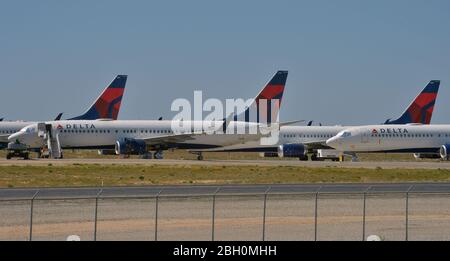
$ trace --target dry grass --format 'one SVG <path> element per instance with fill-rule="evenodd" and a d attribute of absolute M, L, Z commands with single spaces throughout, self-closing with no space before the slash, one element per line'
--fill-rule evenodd
<path fill-rule="evenodd" d="M 0 166 L 0 187 L 45 187 L 86 186 L 109 186 L 179 184 L 278 184 L 311 183 L 400 182 L 450 182 L 450 170 L 439 169 L 435 170 L 411 169 L 369 169 L 339 168 L 333 167 L 315 168 L 287 166 L 217 166 L 179 165 L 175 166 L 153 165 L 117 165 L 79 164 L 66 165 L 68 166 L 22 166 Z"/>

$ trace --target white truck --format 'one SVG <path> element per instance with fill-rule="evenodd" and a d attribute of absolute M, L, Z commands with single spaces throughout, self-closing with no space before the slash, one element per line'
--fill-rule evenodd
<path fill-rule="evenodd" d="M 333 161 L 337 161 L 344 160 L 344 155 L 343 153 L 336 150 L 330 149 L 318 149 L 317 152 L 317 160 L 324 160 L 329 159 Z"/>
<path fill-rule="evenodd" d="M 6 159 L 8 160 L 14 157 L 20 157 L 26 160 L 29 159 L 29 155 L 30 153 L 26 145 L 18 143 L 10 142 L 12 143 L 8 143 Z"/>

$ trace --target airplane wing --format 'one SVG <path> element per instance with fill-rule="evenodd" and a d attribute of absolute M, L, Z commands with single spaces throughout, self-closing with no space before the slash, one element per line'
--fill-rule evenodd
<path fill-rule="evenodd" d="M 250 147 L 242 147 L 236 146 L 232 145 L 234 146 L 229 146 L 214 148 L 206 149 L 190 150 L 188 151 L 195 152 L 276 152 L 278 148 L 277 146 L 266 146 L 256 147 L 258 146 Z"/>
<path fill-rule="evenodd" d="M 326 140 L 322 140 L 324 141 L 307 142 L 303 143 L 308 149 L 334 149 L 327 145 L 326 144 Z"/>
<path fill-rule="evenodd" d="M 184 142 L 190 140 L 194 140 L 196 136 L 197 138 L 198 136 L 207 135 L 204 133 L 191 133 L 189 134 L 176 134 L 157 136 L 143 139 L 147 145 L 148 145 L 171 144 Z"/>
<path fill-rule="evenodd" d="M 195 152 L 276 152 L 278 147 L 278 145 L 261 145 L 259 139 L 259 138 L 256 140 L 248 140 L 247 142 L 243 143 L 238 143 L 220 147 L 214 148 L 196 149 L 192 149 L 188 151 Z"/>
<path fill-rule="evenodd" d="M 263 146 L 255 144 L 236 144 L 234 145 L 226 146 L 222 147 L 206 149 L 191 150 L 189 151 L 196 152 L 277 152 L 278 148 L 278 145 L 272 146 Z M 322 141 L 310 142 L 303 143 L 307 149 L 332 149 L 332 148 L 326 145 L 326 140 Z"/>

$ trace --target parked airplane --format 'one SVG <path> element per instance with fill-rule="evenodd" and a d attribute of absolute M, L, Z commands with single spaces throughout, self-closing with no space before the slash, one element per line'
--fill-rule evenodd
<path fill-rule="evenodd" d="M 81 149 L 115 149 L 116 153 L 122 155 L 129 155 L 134 154 L 141 155 L 145 158 L 153 157 L 148 151 L 155 151 L 154 157 L 158 159 L 163 157 L 163 150 L 174 148 L 189 149 L 221 147 L 253 140 L 259 140 L 264 135 L 260 128 L 266 128 L 265 133 L 284 124 L 275 123 L 265 126 L 258 122 L 263 119 L 257 118 L 257 122 L 249 122 L 249 109 L 244 112 L 246 121 L 232 121 L 233 115 L 224 120 L 206 121 L 183 121 L 183 125 L 192 125 L 192 131 L 186 132 L 185 127 L 174 127 L 172 120 L 126 121 L 121 120 L 113 121 L 106 120 L 54 121 L 33 124 L 9 136 L 9 142 L 24 144 L 31 148 L 38 148 L 47 143 L 52 152 L 53 157 L 57 158 L 62 157 L 61 150 L 66 148 Z M 278 118 L 278 111 L 274 112 L 272 106 L 262 106 L 266 100 L 268 104 L 280 102 L 283 94 L 288 72 L 279 70 L 255 99 L 249 108 L 257 107 L 258 114 L 266 117 L 269 122 Z M 233 130 L 237 128 L 243 130 L 254 128 L 260 130 L 254 134 L 247 132 L 241 134 L 227 133 L 227 130 Z M 198 155 L 198 159 L 202 159 L 202 155 Z"/>
<path fill-rule="evenodd" d="M 330 157 L 336 159 L 343 153 L 335 153 L 329 149 L 334 149 L 327 145 L 326 141 L 337 134 L 352 126 L 311 126 L 312 122 L 306 126 L 281 126 L 279 142 L 276 146 L 262 146 L 256 142 L 252 141 L 245 144 L 236 144 L 226 147 L 198 150 L 194 151 L 198 153 L 205 152 L 261 152 L 267 157 L 289 157 L 298 158 L 301 160 L 308 160 L 308 154 L 312 154 L 311 160 L 316 160 Z M 422 124 L 429 124 L 431 119 L 440 84 L 440 81 L 430 81 L 424 89 L 419 94 L 401 116 L 395 120 L 387 120 L 384 124 L 407 124 L 411 123 Z M 430 157 L 426 154 L 420 154 L 415 157 Z"/>
<path fill-rule="evenodd" d="M 345 129 L 335 136 L 327 140 L 326 144 L 340 151 L 351 152 L 378 152 L 401 153 L 410 152 L 423 154 L 442 158 L 448 160 L 450 153 L 450 125 L 405 125 L 370 125 Z"/>
<path fill-rule="evenodd" d="M 67 120 L 82 120 L 80 119 L 90 120 L 102 118 L 117 119 L 121 103 L 126 84 L 127 76 L 125 75 L 118 75 L 103 91 L 99 97 L 94 102 L 84 114 Z M 38 122 L 24 121 L 2 121 L 0 124 L 0 148 L 7 148 L 8 138 L 10 135 L 19 131 L 23 128 Z M 62 113 L 60 113 L 55 119 L 56 122 L 61 119 Z"/>

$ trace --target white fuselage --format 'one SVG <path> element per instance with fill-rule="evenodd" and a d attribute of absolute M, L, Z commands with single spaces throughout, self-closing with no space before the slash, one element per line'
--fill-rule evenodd
<path fill-rule="evenodd" d="M 37 122 L 23 121 L 1 121 L 0 124 L 0 135 L 10 135 L 17 132 L 23 128 L 25 127 L 33 124 Z"/>
<path fill-rule="evenodd" d="M 349 128 L 341 132 L 327 141 L 327 145 L 332 147 L 340 151 L 353 152 L 423 152 L 438 153 L 441 146 L 450 143 L 450 125 L 369 125 L 364 126 Z"/>
<path fill-rule="evenodd" d="M 114 147 L 117 141 L 127 138 L 148 140 L 153 138 L 169 136 L 191 132 L 192 133 L 199 133 L 206 132 L 206 134 L 198 135 L 193 135 L 192 138 L 179 142 L 174 140 L 175 147 L 183 147 L 183 144 L 193 147 L 211 147 L 226 146 L 234 144 L 241 143 L 254 139 L 259 139 L 257 133 L 246 133 L 240 134 L 235 132 L 231 133 L 234 128 L 241 129 L 245 129 L 245 127 L 257 127 L 258 123 L 230 122 L 227 128 L 227 133 L 223 134 L 223 121 L 207 122 L 204 121 L 188 122 L 186 120 L 185 124 L 192 123 L 192 127 L 187 132 L 185 128 L 172 127 L 172 121 L 116 120 L 114 121 L 104 120 L 82 121 L 72 120 L 70 121 L 45 122 L 52 125 L 52 133 L 57 134 L 61 148 L 93 148 Z M 38 136 L 37 123 L 26 127 L 9 137 L 10 142 L 14 142 L 18 141 L 26 145 L 31 148 L 38 148 L 44 145 L 44 140 Z"/>
<path fill-rule="evenodd" d="M 338 133 L 344 129 L 348 128 L 350 127 L 338 126 L 282 126 L 280 132 L 279 145 L 283 144 L 296 143 L 305 144 L 317 142 L 322 142 L 334 136 Z"/>
<path fill-rule="evenodd" d="M 344 129 L 349 128 L 349 126 L 282 126 L 280 130 L 278 143 L 274 145 L 261 145 L 256 141 L 252 141 L 229 148 L 230 149 L 239 149 L 243 150 L 247 149 L 250 151 L 265 151 L 264 148 L 270 148 L 277 147 L 284 144 L 299 144 L 320 143 L 325 143 L 326 140 L 334 136 Z"/>

